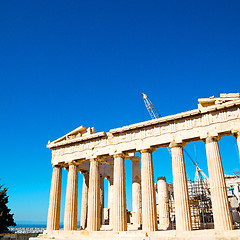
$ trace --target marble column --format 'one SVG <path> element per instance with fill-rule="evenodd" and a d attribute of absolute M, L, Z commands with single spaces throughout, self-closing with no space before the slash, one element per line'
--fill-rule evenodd
<path fill-rule="evenodd" d="M 113 197 L 114 192 L 113 177 L 113 167 L 114 169 L 113 163 L 109 163 L 109 167 L 110 171 L 108 181 L 108 200 L 109 216 L 109 224 L 112 228 L 113 226 L 113 208 L 114 204 Z"/>
<path fill-rule="evenodd" d="M 142 204 L 141 185 L 141 174 L 140 157 L 133 157 L 132 159 L 131 157 L 132 165 L 132 211 L 133 225 L 137 227 L 138 228 L 141 226 L 142 222 Z"/>
<path fill-rule="evenodd" d="M 166 230 L 170 227 L 170 217 L 169 200 L 168 185 L 165 177 L 158 177 L 157 180 L 157 201 L 158 205 L 157 206 L 157 210 L 159 218 L 159 229 Z"/>
<path fill-rule="evenodd" d="M 214 224 L 214 228 L 221 231 L 228 230 L 233 230 L 232 218 L 231 217 L 225 181 L 223 169 L 221 157 L 219 149 L 218 140 L 221 138 L 213 137 L 208 137 L 205 141 L 206 150 L 208 166 L 211 196 L 213 212 Z"/>
<path fill-rule="evenodd" d="M 126 196 L 125 175 L 125 166 L 124 155 L 122 154 L 117 154 L 115 155 L 114 156 L 114 195 L 113 200 L 114 198 L 114 215 L 113 230 L 116 231 L 126 231 L 127 229 L 127 222 L 126 201 Z"/>
<path fill-rule="evenodd" d="M 61 192 L 62 172 L 62 167 L 58 165 L 54 166 L 53 165 L 52 180 L 50 193 L 49 206 L 48 213 L 47 226 L 47 230 L 59 230 L 60 218 L 60 210 L 61 196 Z"/>
<path fill-rule="evenodd" d="M 234 131 L 234 135 L 236 139 L 238 147 L 239 155 L 240 158 L 240 131 L 236 131 L 235 133 Z"/>
<path fill-rule="evenodd" d="M 100 206 L 101 208 L 100 213 L 101 225 L 105 224 L 104 223 L 104 177 L 100 175 Z"/>
<path fill-rule="evenodd" d="M 99 231 L 100 229 L 100 181 L 99 166 L 99 162 L 95 159 L 91 159 L 90 162 L 90 167 L 89 184 L 88 203 L 88 208 L 87 227 L 88 231 Z"/>
<path fill-rule="evenodd" d="M 141 160 L 142 164 L 141 169 L 142 194 L 142 226 L 144 231 L 156 231 L 157 229 L 157 221 L 156 202 L 155 195 L 154 176 L 153 169 L 152 154 L 152 150 L 148 149 L 141 151 Z"/>
<path fill-rule="evenodd" d="M 80 227 L 81 229 L 85 229 L 87 226 L 87 222 L 88 204 L 88 200 L 89 182 L 89 172 L 85 171 L 81 171 L 83 175 L 82 195 L 81 210 L 81 216 Z"/>
<path fill-rule="evenodd" d="M 67 183 L 66 196 L 65 205 L 64 224 L 64 230 L 77 230 L 77 215 L 78 195 L 78 171 L 77 167 L 74 163 L 70 163 L 69 166 Z"/>
<path fill-rule="evenodd" d="M 186 172 L 184 157 L 183 150 L 184 144 L 183 144 L 172 142 L 170 145 L 172 156 L 173 181 L 174 195 L 175 204 L 176 226 L 176 230 L 181 231 L 191 231 L 192 227 L 190 209 L 189 199 L 188 186 Z"/>

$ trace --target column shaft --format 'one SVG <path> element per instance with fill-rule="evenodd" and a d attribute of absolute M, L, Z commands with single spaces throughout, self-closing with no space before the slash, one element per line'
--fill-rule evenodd
<path fill-rule="evenodd" d="M 234 134 L 234 135 L 236 139 L 238 147 L 239 155 L 240 158 L 240 132 L 239 131 Z"/>
<path fill-rule="evenodd" d="M 214 222 L 214 226 L 216 230 L 232 230 L 233 228 L 228 199 L 226 188 L 226 186 L 221 158 L 217 138 L 213 137 L 208 137 L 206 140 L 206 150 L 208 166 L 210 186 L 211 196 L 213 211 Z"/>
<path fill-rule="evenodd" d="M 47 230 L 59 230 L 60 218 L 60 210 L 61 196 L 61 192 L 62 172 L 62 167 L 58 166 L 53 166 L 52 179 L 50 194 L 49 205 L 48 215 L 47 224 Z"/>
<path fill-rule="evenodd" d="M 143 230 L 146 231 L 156 231 L 157 229 L 157 219 L 156 204 L 155 193 L 154 178 L 153 167 L 152 156 L 152 152 L 149 150 L 143 150 L 141 151 L 142 155 L 141 157 L 142 165 L 141 169 L 142 185 L 142 220 Z"/>
<path fill-rule="evenodd" d="M 132 211 L 133 225 L 137 226 L 135 227 L 140 227 L 140 226 L 142 223 L 142 204 L 141 185 L 141 175 L 140 158 L 134 157 L 136 158 L 131 159 L 132 161 Z"/>
<path fill-rule="evenodd" d="M 77 214 L 78 194 L 78 170 L 76 165 L 72 164 L 69 165 L 67 184 L 66 195 L 65 205 L 64 224 L 64 230 L 77 230 Z"/>
<path fill-rule="evenodd" d="M 101 208 L 100 213 L 101 225 L 105 224 L 104 223 L 104 177 L 100 176 L 100 204 Z"/>
<path fill-rule="evenodd" d="M 100 229 L 100 182 L 99 167 L 99 163 L 97 160 L 93 159 L 90 162 L 90 169 L 89 184 L 88 203 L 88 208 L 87 227 L 88 231 L 99 231 Z"/>
<path fill-rule="evenodd" d="M 89 172 L 83 172 L 83 180 L 82 191 L 82 195 L 81 212 L 81 216 L 80 227 L 81 229 L 85 229 L 87 226 L 87 220 L 88 204 L 88 198 L 89 182 Z"/>
<path fill-rule="evenodd" d="M 126 198 L 125 177 L 125 165 L 124 156 L 120 154 L 114 156 L 114 221 L 113 230 L 116 231 L 126 231 L 127 229 L 127 222 L 126 203 Z"/>
<path fill-rule="evenodd" d="M 172 161 L 173 177 L 174 197 L 175 203 L 176 225 L 176 230 L 183 231 L 188 231 L 192 230 L 191 218 L 190 209 L 189 199 L 188 186 L 186 172 L 184 157 L 182 144 L 171 143 L 170 145 L 172 154 Z"/>
<path fill-rule="evenodd" d="M 170 219 L 169 200 L 168 185 L 166 182 L 166 178 L 164 177 L 158 177 L 157 184 L 157 199 L 158 205 L 157 210 L 159 217 L 159 228 L 165 230 L 166 230 L 169 228 L 170 224 Z"/>
<path fill-rule="evenodd" d="M 109 216 L 109 224 L 112 228 L 113 226 L 113 210 L 114 212 L 113 208 L 114 204 L 113 197 L 114 193 L 113 176 L 113 164 L 110 164 L 109 166 L 110 170 L 110 174 L 109 172 L 110 177 L 108 179 L 109 182 L 108 187 L 108 200 Z"/>

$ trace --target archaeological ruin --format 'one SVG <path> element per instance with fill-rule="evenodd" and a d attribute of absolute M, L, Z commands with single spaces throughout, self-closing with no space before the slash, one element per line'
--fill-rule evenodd
<path fill-rule="evenodd" d="M 240 230 L 234 229 L 233 220 L 230 209 L 221 157 L 218 143 L 224 136 L 233 135 L 236 139 L 237 145 L 240 150 L 240 93 L 221 94 L 220 97 L 200 98 L 197 109 L 110 130 L 109 132 L 95 132 L 95 128 L 88 128 L 81 126 L 60 138 L 48 143 L 47 147 L 52 150 L 52 163 L 53 169 L 46 231 L 36 239 L 187 239 L 240 239 Z M 205 144 L 208 167 L 210 197 L 211 199 L 212 229 L 205 229 L 208 224 L 202 225 L 202 216 L 194 217 L 194 212 L 199 211 L 199 199 L 193 199 L 187 178 L 183 148 L 189 143 L 202 140 Z M 164 176 L 158 177 L 158 181 L 154 184 L 154 170 L 152 158 L 152 153 L 158 148 L 167 148 L 171 148 L 172 163 L 173 185 L 168 184 Z M 126 210 L 125 159 L 130 159 L 132 163 L 132 209 L 131 214 Z M 60 229 L 60 218 L 62 171 L 68 171 L 64 217 L 64 228 Z M 81 207 L 81 217 L 78 219 L 78 176 L 79 172 L 83 175 Z M 104 179 L 108 179 L 108 199 L 104 199 Z M 174 221 L 171 220 L 172 212 L 174 206 Z M 108 208 L 104 209 L 104 201 L 107 201 Z M 80 229 L 76 226 L 80 219 Z M 141 158 L 135 154 L 140 152 Z"/>

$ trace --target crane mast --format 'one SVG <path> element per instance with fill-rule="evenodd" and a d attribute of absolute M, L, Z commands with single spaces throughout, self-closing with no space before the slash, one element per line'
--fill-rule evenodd
<path fill-rule="evenodd" d="M 152 119 L 160 118 L 161 116 L 156 110 L 154 106 L 146 94 L 142 93 L 141 94 L 142 96 L 146 107 Z"/>

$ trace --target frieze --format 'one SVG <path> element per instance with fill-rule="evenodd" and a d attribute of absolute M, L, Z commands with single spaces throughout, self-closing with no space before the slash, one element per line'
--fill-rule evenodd
<path fill-rule="evenodd" d="M 184 141 L 189 142 L 194 140 L 200 140 L 209 134 L 218 134 L 223 136 L 231 134 L 231 130 L 234 129 L 239 128 L 240 118 L 240 101 L 236 100 L 234 104 L 229 102 L 222 104 L 218 110 L 216 106 L 214 106 L 204 109 L 204 113 L 200 113 L 199 110 L 194 110 L 183 113 L 181 113 L 182 118 L 179 118 L 179 115 L 174 117 L 169 115 L 163 122 L 161 119 L 153 120 L 116 129 L 112 129 L 109 133 L 95 133 L 89 136 L 69 140 L 68 143 L 54 142 L 49 144 L 48 147 L 52 149 L 52 160 L 54 163 L 80 159 L 112 155 L 118 153 L 144 149 L 152 147 L 164 147 L 174 140 L 178 142 Z"/>

